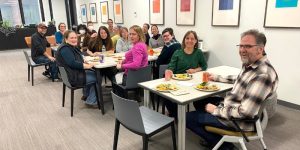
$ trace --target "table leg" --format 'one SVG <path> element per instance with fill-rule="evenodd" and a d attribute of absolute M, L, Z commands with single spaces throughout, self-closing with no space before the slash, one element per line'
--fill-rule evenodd
<path fill-rule="evenodd" d="M 149 90 L 144 89 L 144 106 L 149 108 L 150 98 L 150 94 Z"/>
<path fill-rule="evenodd" d="M 102 114 L 104 115 L 105 114 L 104 105 L 103 99 L 102 86 L 102 76 L 101 71 L 100 69 L 96 69 L 96 76 L 98 84 L 98 92 L 99 96 L 98 96 L 100 104 Z"/>
<path fill-rule="evenodd" d="M 185 107 L 187 106 L 183 105 L 178 105 L 178 150 L 185 150 L 185 141 L 186 131 L 185 133 L 186 129 L 186 112 Z"/>

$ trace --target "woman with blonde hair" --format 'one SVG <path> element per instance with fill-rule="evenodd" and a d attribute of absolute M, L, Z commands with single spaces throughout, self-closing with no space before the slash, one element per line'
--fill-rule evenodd
<path fill-rule="evenodd" d="M 133 45 L 133 46 L 125 55 L 125 59 L 117 64 L 117 69 L 125 70 L 123 71 L 125 72 L 118 73 L 115 78 L 116 78 L 116 83 L 114 84 L 120 84 L 125 85 L 126 83 L 127 76 L 128 70 L 132 69 L 135 70 L 145 67 L 148 65 L 148 61 L 147 46 L 145 43 L 145 37 L 141 27 L 140 27 L 136 25 L 132 25 L 134 26 L 130 27 L 129 34 L 129 38 L 131 41 Z M 122 93 L 118 92 L 117 89 L 113 89 L 117 92 L 119 93 L 116 94 L 120 94 Z"/>

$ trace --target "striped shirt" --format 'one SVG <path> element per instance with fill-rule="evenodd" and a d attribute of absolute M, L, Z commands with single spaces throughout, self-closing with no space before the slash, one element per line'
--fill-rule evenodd
<path fill-rule="evenodd" d="M 213 115 L 218 116 L 220 121 L 226 125 L 230 127 L 235 127 L 231 121 L 227 121 L 232 117 L 237 118 L 252 118 L 257 115 L 260 108 L 260 103 L 264 100 L 269 96 L 276 91 L 278 83 L 278 76 L 275 70 L 268 60 L 266 56 L 265 56 L 260 59 L 254 63 L 248 66 L 243 66 L 243 67 L 235 82 L 232 91 L 228 92 L 222 103 L 214 110 Z M 245 122 L 238 122 L 239 126 L 246 131 L 254 131 L 254 125 Z M 218 80 L 218 76 L 216 79 Z"/>

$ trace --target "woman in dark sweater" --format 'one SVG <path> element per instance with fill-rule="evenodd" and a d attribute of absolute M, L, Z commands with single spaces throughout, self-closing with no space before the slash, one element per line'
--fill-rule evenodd
<path fill-rule="evenodd" d="M 158 78 L 159 73 L 159 69 L 160 65 L 164 65 L 169 64 L 170 61 L 173 54 L 177 49 L 181 49 L 181 44 L 176 40 L 174 35 L 173 30 L 172 28 L 167 28 L 163 30 L 162 34 L 164 42 L 164 46 L 161 52 L 156 61 L 156 67 L 155 65 L 153 72 L 154 70 L 154 77 L 155 79 Z"/>
<path fill-rule="evenodd" d="M 105 51 L 109 52 L 114 53 L 114 47 L 111 38 L 110 39 L 110 34 L 108 30 L 105 26 L 101 26 L 98 31 L 98 35 L 97 37 L 92 39 L 89 43 L 88 47 L 88 51 L 87 51 L 90 56 L 96 56 L 100 55 L 100 52 L 105 52 Z"/>
<path fill-rule="evenodd" d="M 64 43 L 59 47 L 57 52 L 56 55 L 56 61 L 58 65 L 64 67 L 67 73 L 69 81 L 70 82 L 72 86 L 85 86 L 84 90 L 84 94 L 87 98 L 86 100 L 86 104 L 95 105 L 97 104 L 97 101 L 94 86 L 91 84 L 96 82 L 96 77 L 95 72 L 91 70 L 86 70 L 91 68 L 95 65 L 91 63 L 89 64 L 84 62 L 83 55 L 79 48 L 77 47 L 77 43 L 78 41 L 77 36 L 75 32 L 69 30 L 64 33 Z"/>

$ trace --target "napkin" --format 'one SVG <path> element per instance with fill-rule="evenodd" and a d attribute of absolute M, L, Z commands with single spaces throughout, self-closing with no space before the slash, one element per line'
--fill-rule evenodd
<path fill-rule="evenodd" d="M 186 81 L 178 81 L 177 84 L 183 86 L 193 86 L 195 83 L 190 82 Z"/>
<path fill-rule="evenodd" d="M 189 94 L 189 92 L 185 90 L 178 90 L 176 91 L 170 91 L 170 93 L 176 96 Z"/>

